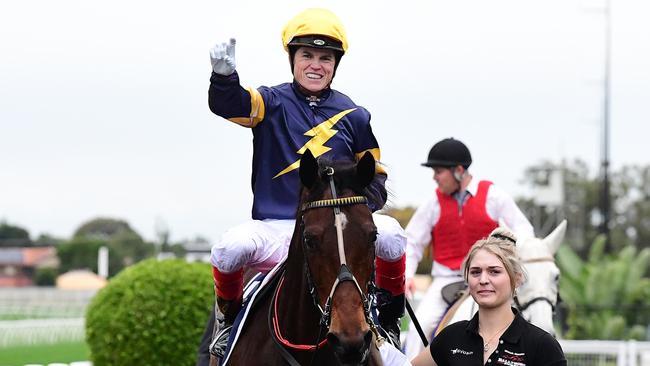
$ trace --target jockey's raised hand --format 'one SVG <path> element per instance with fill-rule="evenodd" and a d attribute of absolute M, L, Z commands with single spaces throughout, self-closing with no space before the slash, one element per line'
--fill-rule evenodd
<path fill-rule="evenodd" d="M 230 38 L 229 42 L 217 43 L 210 51 L 211 64 L 214 72 L 224 76 L 229 76 L 234 72 L 236 67 L 235 54 L 235 49 L 236 41 L 234 38 Z"/>

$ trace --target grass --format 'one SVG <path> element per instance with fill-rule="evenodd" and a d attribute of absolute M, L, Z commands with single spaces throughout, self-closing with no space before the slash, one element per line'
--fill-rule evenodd
<path fill-rule="evenodd" d="M 21 366 L 31 363 L 48 365 L 46 364 L 56 362 L 69 363 L 75 361 L 86 361 L 90 359 L 89 347 L 82 341 L 80 342 L 70 342 L 54 344 L 46 344 L 23 346 L 15 346 L 0 348 L 0 366 Z"/>

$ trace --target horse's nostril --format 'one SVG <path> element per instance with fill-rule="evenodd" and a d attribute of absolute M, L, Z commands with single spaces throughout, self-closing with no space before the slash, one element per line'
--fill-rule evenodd
<path fill-rule="evenodd" d="M 367 361 L 373 336 L 372 332 L 369 330 L 362 335 L 358 333 L 358 337 L 349 338 L 345 336 L 332 333 L 328 333 L 326 338 L 330 346 L 336 355 L 342 365 L 358 365 L 363 364 Z"/>
<path fill-rule="evenodd" d="M 372 341 L 373 333 L 369 329 L 364 337 L 364 344 L 367 349 L 370 345 Z"/>
<path fill-rule="evenodd" d="M 333 349 L 340 347 L 340 343 L 339 339 L 335 334 L 330 332 L 331 333 L 328 333 L 326 337 L 329 344 Z"/>

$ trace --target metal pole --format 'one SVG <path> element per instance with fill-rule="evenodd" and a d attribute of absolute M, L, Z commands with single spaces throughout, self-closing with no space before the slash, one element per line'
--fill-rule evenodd
<path fill-rule="evenodd" d="M 611 250 L 610 235 L 611 208 L 610 195 L 609 172 L 609 152 L 610 108 L 610 80 L 611 58 L 611 7 L 610 0 L 605 0 L 604 18 L 605 24 L 605 56 L 603 86 L 604 90 L 603 95 L 603 120 L 602 153 L 601 172 L 602 176 L 601 197 L 600 201 L 602 220 L 600 229 L 600 233 L 606 236 L 606 248 Z"/>

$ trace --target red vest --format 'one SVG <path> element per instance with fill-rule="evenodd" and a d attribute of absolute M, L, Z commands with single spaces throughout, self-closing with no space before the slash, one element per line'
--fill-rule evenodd
<path fill-rule="evenodd" d="M 436 192 L 440 207 L 440 218 L 432 230 L 432 247 L 434 255 L 434 260 L 454 270 L 458 270 L 470 248 L 475 242 L 488 236 L 491 231 L 497 227 L 498 223 L 490 218 L 486 210 L 486 199 L 489 188 L 492 182 L 480 180 L 476 196 L 469 196 L 459 214 L 458 203 L 454 197 L 443 194 L 438 188 Z"/>

